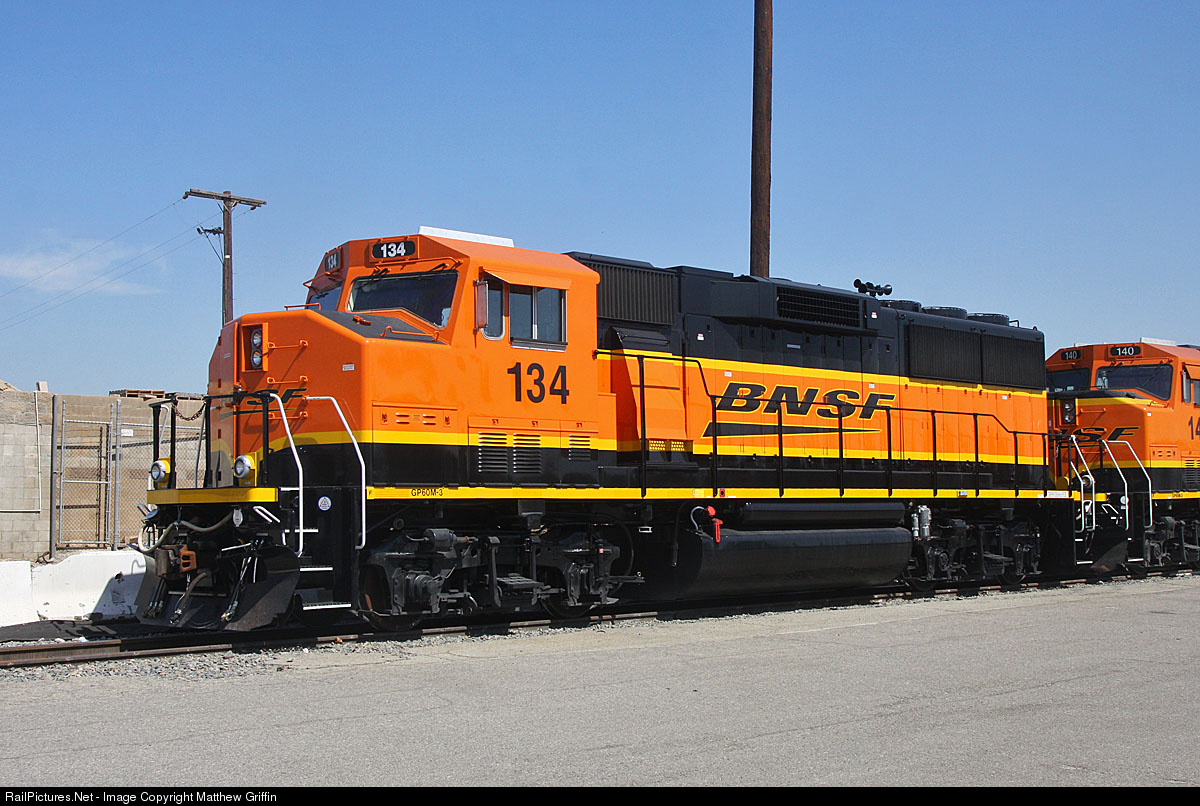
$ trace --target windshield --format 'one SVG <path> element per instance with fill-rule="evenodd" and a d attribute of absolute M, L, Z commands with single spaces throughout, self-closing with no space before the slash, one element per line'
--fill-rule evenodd
<path fill-rule="evenodd" d="M 1173 373 L 1171 364 L 1158 364 L 1156 365 L 1123 365 L 1101 368 L 1097 374 L 1096 385 L 1097 389 L 1114 389 L 1142 391 L 1162 400 L 1167 400 L 1170 396 Z"/>
<path fill-rule="evenodd" d="M 331 309 L 335 309 L 340 298 L 342 289 L 342 285 L 340 284 L 324 291 L 311 293 L 306 303 L 310 304 L 317 303 L 319 310 Z"/>
<path fill-rule="evenodd" d="M 1080 391 L 1090 388 L 1090 368 L 1078 368 L 1048 372 L 1047 377 L 1047 387 L 1049 392 Z"/>
<path fill-rule="evenodd" d="M 349 300 L 349 311 L 360 311 L 404 309 L 440 329 L 448 325 L 458 275 L 457 271 L 438 271 L 419 274 L 406 274 L 364 278 L 354 281 Z"/>

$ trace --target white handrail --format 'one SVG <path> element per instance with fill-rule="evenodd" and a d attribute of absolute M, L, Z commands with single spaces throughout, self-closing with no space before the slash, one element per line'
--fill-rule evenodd
<path fill-rule="evenodd" d="M 304 524 L 304 517 L 303 468 L 292 435 L 282 400 L 278 395 L 272 392 L 270 396 L 278 403 L 282 421 L 294 459 L 297 468 L 298 478 L 298 491 L 299 509 L 298 548 L 295 555 L 299 556 L 303 555 L 305 529 Z M 264 433 L 264 458 L 269 454 L 269 435 Z"/>
<path fill-rule="evenodd" d="M 1148 528 L 1153 528 L 1154 523 L 1153 508 L 1153 497 L 1152 480 L 1150 475 L 1140 460 L 1130 443 L 1126 440 L 1114 441 L 1114 444 L 1120 444 L 1125 445 L 1147 479 L 1148 491 L 1148 522 L 1144 525 Z"/>
<path fill-rule="evenodd" d="M 1130 528 L 1129 515 L 1130 502 L 1128 482 L 1115 457 L 1111 449 L 1107 440 L 1101 440 L 1101 442 L 1112 461 L 1115 468 L 1122 480 L 1124 489 L 1124 495 L 1122 500 L 1122 504 L 1125 511 L 1125 530 L 1128 532 Z"/>
<path fill-rule="evenodd" d="M 360 514 L 361 534 L 358 549 L 365 548 L 367 524 L 366 517 L 366 474 L 365 461 L 356 438 L 355 438 L 341 409 L 336 399 L 328 396 L 308 396 L 306 400 L 326 400 L 332 403 L 345 429 L 349 435 L 360 465 Z"/>
<path fill-rule="evenodd" d="M 1086 473 L 1086 478 L 1091 487 L 1091 530 L 1094 531 L 1096 527 L 1095 498 L 1096 493 L 1095 486 L 1095 480 L 1075 436 L 1071 435 L 1070 440 Z M 1085 477 L 1079 473 L 1075 466 L 1074 461 L 1070 460 L 1069 465 L 1080 481 L 1081 495 L 1080 505 L 1081 509 L 1081 527 L 1075 532 L 1080 533 L 1088 531 L 1087 514 L 1088 510 L 1085 499 L 1086 494 L 1084 481 Z"/>

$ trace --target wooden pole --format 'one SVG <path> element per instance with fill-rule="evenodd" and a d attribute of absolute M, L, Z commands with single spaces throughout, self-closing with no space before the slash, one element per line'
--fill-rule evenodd
<path fill-rule="evenodd" d="M 751 188 L 750 274 L 757 277 L 769 277 L 771 155 L 772 60 L 773 21 L 772 16 L 772 0 L 755 0 L 754 31 L 754 57 Z"/>

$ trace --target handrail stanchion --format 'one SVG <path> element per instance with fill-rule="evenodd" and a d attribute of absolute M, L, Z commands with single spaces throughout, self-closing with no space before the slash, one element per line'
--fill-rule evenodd
<path fill-rule="evenodd" d="M 845 482 L 844 473 L 845 469 L 844 438 L 845 433 L 844 424 L 844 414 L 841 403 L 837 404 L 838 422 L 838 469 L 837 473 L 839 489 L 839 495 L 845 496 Z"/>
<path fill-rule="evenodd" d="M 932 456 L 931 482 L 933 495 L 937 497 L 938 487 L 937 452 L 937 425 L 936 410 L 930 410 L 931 422 Z"/>
<path fill-rule="evenodd" d="M 1130 506 L 1129 491 L 1129 486 L 1126 478 L 1110 448 L 1108 441 L 1102 439 L 1100 441 L 1104 449 L 1112 460 L 1114 467 L 1122 480 L 1124 492 L 1122 502 L 1123 507 L 1125 511 L 1125 528 L 1128 533 L 1130 527 L 1129 510 Z"/>
<path fill-rule="evenodd" d="M 1153 497 L 1152 480 L 1150 475 L 1137 455 L 1129 441 L 1125 440 L 1116 440 L 1113 444 L 1122 444 L 1127 448 L 1146 478 L 1148 487 L 1147 489 L 1148 499 L 1148 520 L 1145 524 L 1145 528 L 1153 528 L 1154 523 L 1153 506 Z"/>
<path fill-rule="evenodd" d="M 1020 490 L 1019 467 L 1020 469 L 1019 432 L 1013 431 L 1014 445 L 1014 468 L 1013 472 L 1014 492 L 1015 496 L 1019 497 Z"/>
<path fill-rule="evenodd" d="M 211 435 L 211 407 L 212 399 L 205 395 L 204 402 L 203 426 L 204 430 L 205 472 L 203 486 L 206 487 L 214 486 L 211 467 L 212 444 Z"/>
<path fill-rule="evenodd" d="M 979 439 L 979 429 L 978 412 L 972 412 L 973 425 L 974 463 L 974 479 L 976 496 L 978 497 L 980 493 L 980 462 Z"/>
<path fill-rule="evenodd" d="M 883 407 L 886 412 L 887 434 L 887 444 L 888 454 L 886 470 L 887 484 L 889 498 L 893 493 L 894 489 L 893 480 L 893 438 L 892 415 L 892 408 L 888 407 Z"/>
<path fill-rule="evenodd" d="M 1070 440 L 1073 445 L 1086 474 L 1086 477 L 1078 472 L 1073 459 L 1069 462 L 1073 473 L 1079 478 L 1081 495 L 1080 499 L 1081 515 L 1080 527 L 1075 533 L 1094 531 L 1096 527 L 1095 500 L 1095 481 L 1077 440 L 1075 436 L 1071 435 Z M 1087 496 L 1085 479 L 1090 482 L 1091 492 L 1091 523 L 1089 528 L 1087 515 L 1088 511 L 1086 498 Z"/>
<path fill-rule="evenodd" d="M 718 496 L 718 433 L 719 429 L 717 419 L 718 414 L 717 397 L 710 394 L 711 412 L 711 425 L 712 429 L 711 448 L 712 457 L 711 461 L 712 487 L 714 497 Z"/>
<path fill-rule="evenodd" d="M 304 515 L 304 497 L 303 468 L 293 438 L 287 418 L 282 399 L 272 391 L 270 395 L 278 404 L 282 422 L 297 469 L 298 486 L 296 490 L 298 494 L 298 548 L 295 555 L 299 556 L 303 554 L 305 530 Z"/>
<path fill-rule="evenodd" d="M 779 495 L 781 499 L 785 496 L 784 458 L 785 454 L 784 447 L 783 412 L 784 406 L 781 402 L 777 410 L 778 446 L 778 479 Z"/>
<path fill-rule="evenodd" d="M 645 374 L 645 357 L 639 353 L 637 357 L 639 372 L 639 401 L 641 438 L 640 449 L 640 475 L 641 497 L 645 498 L 647 493 L 648 485 L 647 475 L 648 471 L 648 437 L 646 431 L 647 424 L 646 407 Z"/>
<path fill-rule="evenodd" d="M 170 432 L 170 469 L 168 475 L 168 482 L 167 487 L 170 489 L 177 489 L 176 462 L 177 418 L 177 397 L 173 394 L 170 401 L 171 409 Z"/>

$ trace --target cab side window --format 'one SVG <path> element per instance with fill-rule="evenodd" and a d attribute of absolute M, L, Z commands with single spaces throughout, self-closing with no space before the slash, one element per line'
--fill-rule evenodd
<path fill-rule="evenodd" d="M 490 339 L 500 339 L 504 334 L 504 282 L 497 278 L 489 277 L 487 281 L 487 323 L 483 330 L 484 336 Z"/>
<path fill-rule="evenodd" d="M 511 286 L 509 292 L 509 312 L 511 336 L 514 343 L 523 342 L 535 343 L 539 346 L 560 346 L 565 344 L 564 319 L 564 308 L 565 296 L 563 290 L 518 286 Z"/>

